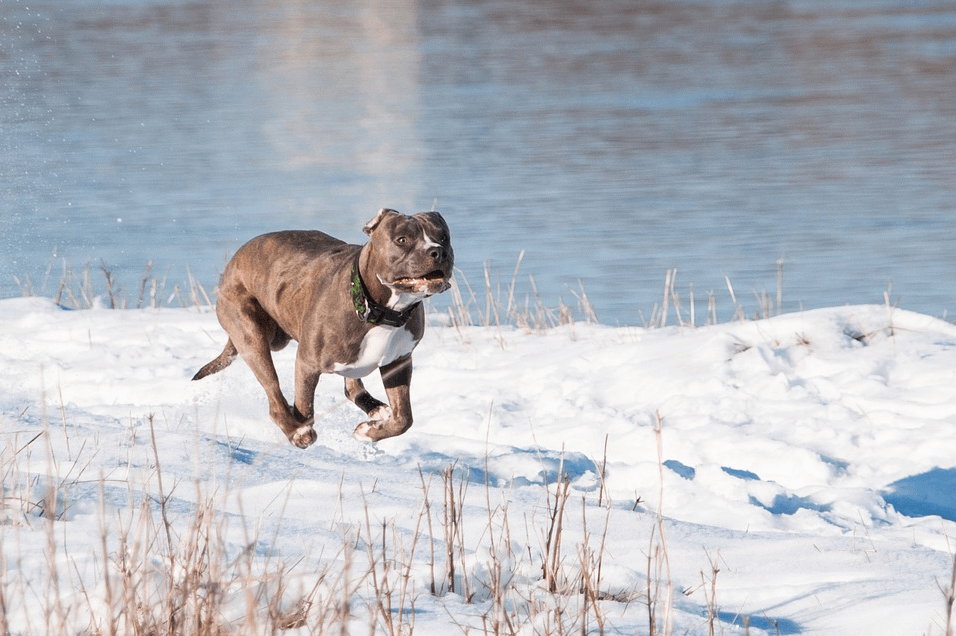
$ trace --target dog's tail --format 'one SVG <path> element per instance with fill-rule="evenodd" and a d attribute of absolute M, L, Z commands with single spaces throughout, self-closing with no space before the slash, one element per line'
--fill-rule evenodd
<path fill-rule="evenodd" d="M 218 372 L 230 365 L 238 355 L 238 351 L 229 338 L 222 352 L 219 356 L 204 366 L 196 373 L 192 379 L 194 381 L 199 380 L 207 376 Z"/>

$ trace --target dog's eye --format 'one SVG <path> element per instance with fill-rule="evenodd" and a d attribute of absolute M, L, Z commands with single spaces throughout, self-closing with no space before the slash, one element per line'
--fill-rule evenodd
<path fill-rule="evenodd" d="M 406 245 L 408 240 L 406 236 L 400 236 L 395 239 L 395 241 L 398 245 L 402 246 Z"/>

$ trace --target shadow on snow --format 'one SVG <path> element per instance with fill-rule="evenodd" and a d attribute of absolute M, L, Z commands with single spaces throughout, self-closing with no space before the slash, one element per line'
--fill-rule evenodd
<path fill-rule="evenodd" d="M 947 520 L 956 521 L 956 468 L 935 468 L 927 472 L 904 478 L 889 485 L 882 493 L 885 501 L 890 504 L 901 514 L 912 517 L 939 516 Z"/>

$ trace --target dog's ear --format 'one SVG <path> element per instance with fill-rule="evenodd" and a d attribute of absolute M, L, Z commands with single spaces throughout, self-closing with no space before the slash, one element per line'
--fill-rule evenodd
<path fill-rule="evenodd" d="M 372 233 L 385 218 L 390 215 L 400 215 L 400 213 L 395 210 L 386 208 L 381 208 L 375 218 L 369 221 L 363 229 L 364 233 L 371 235 Z"/>

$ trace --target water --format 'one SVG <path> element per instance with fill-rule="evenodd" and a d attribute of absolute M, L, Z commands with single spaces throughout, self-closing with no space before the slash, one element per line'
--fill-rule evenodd
<path fill-rule="evenodd" d="M 318 228 L 359 243 L 362 225 L 383 205 L 406 211 L 440 209 L 451 225 L 459 266 L 473 287 L 484 289 L 484 265 L 507 286 L 521 252 L 520 293 L 535 285 L 545 303 L 569 302 L 582 284 L 603 323 L 640 325 L 662 299 L 666 270 L 677 267 L 676 289 L 686 305 L 692 284 L 701 317 L 709 290 L 717 294 L 721 320 L 731 317 L 725 276 L 750 312 L 757 309 L 753 291 L 776 295 L 778 260 L 783 266 L 783 310 L 882 301 L 886 289 L 902 307 L 940 316 L 956 313 L 956 10 L 949 1 L 770 2 L 586 0 L 512 2 L 508 0 L 293 1 L 0 0 L 0 296 L 55 292 L 65 266 L 105 265 L 122 287 L 135 292 L 148 260 L 170 289 L 190 272 L 211 290 L 227 257 L 252 235 L 280 228 Z"/>

